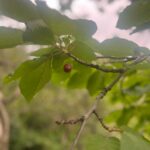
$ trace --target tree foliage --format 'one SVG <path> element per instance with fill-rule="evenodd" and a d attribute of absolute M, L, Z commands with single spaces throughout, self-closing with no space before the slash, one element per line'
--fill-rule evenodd
<path fill-rule="evenodd" d="M 92 37 L 97 30 L 98 29 L 94 21 L 82 19 L 71 19 L 57 11 L 48 7 L 45 3 L 39 0 L 36 0 L 36 5 L 28 0 L 12 0 L 11 2 L 7 0 L 0 0 L 0 10 L 1 14 L 14 19 L 18 21 L 23 22 L 26 26 L 25 31 L 7 27 L 0 27 L 0 49 L 8 48 L 23 44 L 35 44 L 47 46 L 45 48 L 40 49 L 30 54 L 33 58 L 24 62 L 17 68 L 13 74 L 9 74 L 5 79 L 7 83 L 14 80 L 18 80 L 21 93 L 29 102 L 48 82 L 67 87 L 70 89 L 79 88 L 84 88 L 89 91 L 90 95 L 95 96 L 102 89 L 101 99 L 105 96 L 109 99 L 109 103 L 114 107 L 113 111 L 106 119 L 107 122 L 115 122 L 120 127 L 128 125 L 140 131 L 145 131 L 150 130 L 147 126 L 147 121 L 149 121 L 150 110 L 149 112 L 150 88 L 149 83 L 150 65 L 149 60 L 150 52 L 148 48 L 140 47 L 136 43 L 117 37 L 110 39 L 108 39 L 100 43 Z M 150 0 L 138 0 L 131 3 L 124 11 L 120 13 L 117 27 L 121 29 L 128 29 L 135 27 L 132 33 L 138 32 L 149 28 L 150 18 Z M 95 137 L 94 143 L 98 143 L 98 139 L 104 142 L 100 142 L 96 147 L 103 149 L 123 150 L 142 150 L 143 148 L 146 150 L 150 149 L 150 144 L 140 135 L 126 128 L 121 134 L 121 138 L 117 138 Z M 116 75 L 116 74 L 124 73 L 119 83 L 112 89 L 113 85 L 119 80 L 115 80 L 110 86 L 107 86 Z M 68 73 L 64 72 L 63 68 L 66 63 L 72 65 L 72 70 Z M 116 107 L 117 103 L 121 105 L 121 109 Z M 93 139 L 88 147 L 90 150 L 92 145 Z M 111 92 L 107 94 L 110 88 Z"/>

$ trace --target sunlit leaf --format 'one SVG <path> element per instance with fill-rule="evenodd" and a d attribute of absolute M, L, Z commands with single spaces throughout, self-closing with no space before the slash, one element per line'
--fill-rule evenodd
<path fill-rule="evenodd" d="M 50 79 L 52 74 L 51 62 L 48 58 L 47 60 L 43 61 L 43 63 L 42 63 L 35 68 L 32 69 L 32 71 L 28 72 L 28 74 L 23 75 L 21 78 L 19 86 L 20 86 L 21 92 L 25 97 L 27 100 L 31 100 L 36 93 L 47 84 Z"/>

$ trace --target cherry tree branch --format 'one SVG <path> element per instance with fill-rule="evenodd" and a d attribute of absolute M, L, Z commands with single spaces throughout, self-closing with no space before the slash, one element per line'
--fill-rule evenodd
<path fill-rule="evenodd" d="M 123 75 L 125 73 L 120 73 L 115 80 L 112 81 L 112 83 L 103 89 L 100 93 L 96 98 L 96 100 L 92 107 L 90 108 L 88 112 L 84 115 L 83 120 L 83 121 L 76 137 L 70 149 L 70 150 L 74 150 L 75 147 L 78 142 L 82 132 L 83 131 L 86 124 L 89 118 L 94 112 L 95 115 L 96 109 L 101 99 L 102 100 L 105 96 L 113 87 L 120 79 Z M 104 128 L 104 123 L 103 126 Z"/>
<path fill-rule="evenodd" d="M 121 129 L 108 127 L 103 121 L 103 118 L 99 117 L 98 113 L 95 111 L 93 112 L 100 123 L 105 130 L 109 132 L 122 132 L 122 130 Z"/>
<path fill-rule="evenodd" d="M 103 119 L 99 117 L 99 116 L 96 110 L 99 105 L 99 103 L 106 95 L 115 85 L 115 84 L 119 82 L 119 81 L 127 71 L 135 65 L 136 65 L 144 61 L 148 58 L 150 57 L 150 56 L 141 56 L 124 58 L 120 58 L 120 60 L 122 59 L 124 63 L 131 61 L 129 64 L 124 66 L 123 68 L 115 69 L 104 68 L 96 64 L 86 62 L 82 60 L 81 60 L 69 52 L 65 50 L 63 50 L 64 53 L 75 61 L 81 64 L 89 67 L 94 68 L 100 71 L 102 71 L 108 73 L 108 72 L 113 73 L 117 73 L 118 75 L 109 85 L 104 88 L 103 89 L 96 98 L 95 102 L 92 106 L 82 117 L 78 118 L 79 119 L 64 121 L 66 120 L 60 121 L 56 121 L 56 123 L 60 125 L 62 124 L 66 125 L 67 124 L 71 124 L 71 125 L 79 123 L 81 123 L 80 129 L 79 130 L 76 136 L 74 141 L 71 146 L 70 150 L 74 150 L 74 149 L 77 144 L 84 129 L 86 125 L 88 120 L 91 116 L 93 114 L 95 115 L 98 121 L 99 121 L 103 128 L 109 132 L 123 132 L 119 129 L 113 128 L 111 128 L 104 124 Z M 114 57 L 110 57 L 111 59 L 115 59 Z"/>
<path fill-rule="evenodd" d="M 90 63 L 84 61 L 79 59 L 79 58 L 76 57 L 72 54 L 68 52 L 66 54 L 77 62 L 81 64 L 89 67 L 94 68 L 101 71 L 108 73 L 108 72 L 115 73 L 120 73 L 124 72 L 124 68 L 114 69 L 104 68 L 96 64 Z"/>

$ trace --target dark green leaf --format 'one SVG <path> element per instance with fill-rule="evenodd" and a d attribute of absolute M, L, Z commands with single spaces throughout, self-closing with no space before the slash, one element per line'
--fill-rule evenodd
<path fill-rule="evenodd" d="M 76 37 L 81 39 L 87 37 L 87 36 L 91 37 L 96 31 L 97 29 L 96 25 L 93 21 L 81 19 L 75 20 L 70 19 L 67 17 L 61 14 L 57 11 L 48 7 L 45 2 L 40 2 L 42 1 L 37 0 L 37 6 L 40 13 L 44 21 L 55 34 L 60 35 L 72 35 Z"/>
<path fill-rule="evenodd" d="M 139 28 L 145 24 L 148 24 L 146 23 L 150 22 L 150 1 L 148 0 L 137 0 L 134 2 L 126 8 L 125 9 L 122 13 L 120 13 L 119 19 L 117 25 L 118 28 L 123 29 L 128 29 L 132 27 L 136 27 Z M 149 28 L 149 25 L 148 26 Z"/>
<path fill-rule="evenodd" d="M 108 39 L 102 42 L 99 46 L 99 52 L 104 55 L 107 56 L 125 57 L 126 56 L 134 56 L 137 48 L 138 48 L 137 44 L 136 44 L 133 42 L 126 40 L 127 39 L 118 38 L 114 37 L 116 38 Z"/>
<path fill-rule="evenodd" d="M 19 45 L 19 44 L 23 44 L 22 35 L 23 35 L 23 31 L 16 29 L 4 27 L 0 27 L 0 49 L 13 47 Z"/>
<path fill-rule="evenodd" d="M 87 88 L 90 94 L 92 95 L 101 90 L 104 86 L 104 73 L 97 71 L 95 71 L 90 77 L 87 84 Z"/>
<path fill-rule="evenodd" d="M 24 41 L 29 42 L 31 42 L 35 44 L 42 44 L 49 45 L 54 42 L 54 36 L 53 34 L 48 28 L 40 26 L 38 27 L 36 27 L 32 29 L 31 30 L 29 25 L 28 27 L 24 33 L 23 36 Z"/>
<path fill-rule="evenodd" d="M 148 22 L 146 23 L 138 26 L 129 34 L 134 34 L 134 33 L 143 31 L 147 29 L 150 29 L 150 22 Z"/>
<path fill-rule="evenodd" d="M 4 15 L 14 19 L 22 22 L 26 22 L 32 20 L 38 19 L 39 17 L 38 13 L 34 4 L 29 0 L 0 0 L 0 12 Z"/>
<path fill-rule="evenodd" d="M 127 125 L 131 118 L 133 117 L 134 113 L 134 108 L 132 107 L 128 107 L 130 108 L 125 108 L 122 110 L 122 114 L 121 112 L 119 119 L 118 117 L 117 123 L 119 126 L 126 125 Z"/>

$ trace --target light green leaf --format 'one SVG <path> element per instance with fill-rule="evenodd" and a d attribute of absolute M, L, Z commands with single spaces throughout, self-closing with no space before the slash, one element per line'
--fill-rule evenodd
<path fill-rule="evenodd" d="M 11 82 L 11 81 L 19 79 L 23 76 L 24 76 L 30 72 L 35 68 L 37 68 L 42 62 L 43 64 L 44 59 L 34 59 L 32 60 L 28 60 L 23 63 L 16 69 L 14 73 L 7 76 L 6 79 L 7 83 Z"/>
<path fill-rule="evenodd" d="M 23 31 L 16 29 L 4 27 L 0 27 L 0 49 L 13 47 L 18 45 L 23 44 L 22 35 L 23 35 Z"/>
<path fill-rule="evenodd" d="M 39 17 L 38 13 L 34 4 L 29 0 L 0 0 L 0 13 L 1 13 L 6 16 L 22 22 L 26 22 L 31 20 L 38 19 Z"/>
<path fill-rule="evenodd" d="M 41 64 L 34 68 L 29 72 L 24 74 L 21 78 L 19 86 L 20 86 L 21 92 L 25 97 L 27 100 L 31 100 L 36 93 L 42 88 L 44 87 L 46 83 L 50 80 L 52 72 L 51 65 L 51 60 L 47 59 L 46 60 L 41 63 Z"/>
<path fill-rule="evenodd" d="M 121 150 L 149 150 L 150 148 L 150 142 L 149 142 L 145 139 L 139 134 L 138 133 L 131 130 L 128 130 L 124 131 L 124 132 L 122 136 L 121 143 Z"/>
<path fill-rule="evenodd" d="M 118 22 L 117 23 L 117 27 L 121 29 L 128 29 L 132 27 L 137 27 L 137 28 L 141 26 L 150 22 L 150 1 L 148 0 L 137 0 L 134 2 L 126 8 L 125 9 L 122 13 L 120 13 Z M 149 28 L 149 25 L 148 26 Z"/>

